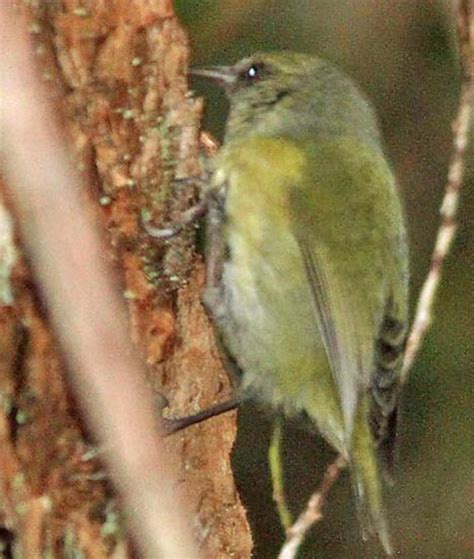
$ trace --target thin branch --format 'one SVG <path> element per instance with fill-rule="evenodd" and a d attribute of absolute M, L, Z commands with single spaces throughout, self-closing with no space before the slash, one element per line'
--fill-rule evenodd
<path fill-rule="evenodd" d="M 465 157 L 471 120 L 471 105 L 474 95 L 474 10 L 472 0 L 460 0 L 457 15 L 457 24 L 462 80 L 457 114 L 453 124 L 453 148 L 448 170 L 448 176 L 443 199 L 440 210 L 441 220 L 430 265 L 430 269 L 420 294 L 414 321 L 407 343 L 402 372 L 402 379 L 406 380 L 408 373 L 421 346 L 431 323 L 434 300 L 441 277 L 442 269 L 446 257 L 449 253 L 457 228 L 456 220 L 460 193 L 465 173 Z M 334 463 L 330 464 L 326 471 L 320 487 L 311 497 L 305 510 L 287 533 L 287 538 L 277 559 L 294 559 L 307 531 L 316 523 L 322 519 L 322 508 L 329 492 L 346 463 L 340 456 Z"/>
<path fill-rule="evenodd" d="M 347 464 L 343 457 L 339 456 L 335 461 L 328 466 L 326 470 L 319 488 L 310 498 L 305 509 L 301 514 L 293 525 L 287 530 L 287 538 L 280 551 L 277 559 L 294 559 L 303 540 L 309 529 L 323 517 L 322 510 L 328 495 L 332 487 Z"/>
<path fill-rule="evenodd" d="M 2 69 L 0 73 L 0 151 L 3 177 L 8 185 L 7 194 L 19 227 L 25 250 L 35 271 L 73 383 L 84 414 L 99 443 L 108 449 L 105 457 L 110 473 L 123 501 L 129 527 L 144 558 L 198 557 L 191 534 L 191 522 L 186 520 L 176 490 L 178 483 L 166 456 L 150 391 L 146 386 L 144 368 L 131 344 L 125 308 L 108 261 L 104 256 L 107 252 L 93 216 L 85 204 L 84 187 L 67 151 L 52 108 L 36 74 L 34 60 L 24 23 L 8 1 L 0 3 L 0 46 Z"/>
<path fill-rule="evenodd" d="M 459 196 L 463 183 L 465 171 L 465 154 L 467 146 L 472 110 L 471 106 L 474 89 L 473 71 L 474 65 L 474 52 L 473 37 L 474 29 L 473 6 L 472 0 L 460 0 L 458 8 L 457 23 L 462 82 L 457 114 L 453 124 L 453 145 L 444 197 L 440 209 L 441 221 L 437 236 L 428 274 L 420 293 L 414 320 L 407 344 L 402 371 L 402 377 L 405 381 L 431 324 L 435 297 L 440 281 L 444 262 L 450 250 L 457 228 L 456 220 L 459 201 Z"/>

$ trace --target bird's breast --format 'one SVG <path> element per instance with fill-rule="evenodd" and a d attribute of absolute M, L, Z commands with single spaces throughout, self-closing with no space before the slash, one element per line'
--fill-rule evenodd
<path fill-rule="evenodd" d="M 242 152 L 236 154 L 237 161 L 225 168 L 227 185 L 225 235 L 229 255 L 224 266 L 223 283 L 227 317 L 221 324 L 225 343 L 244 373 L 243 384 L 274 405 L 282 405 L 288 409 L 310 411 L 314 403 L 333 426 L 321 429 L 334 441 L 332 431 L 339 431 L 338 402 L 326 355 L 314 317 L 310 291 L 299 246 L 290 226 L 288 206 L 291 189 L 298 188 L 298 155 L 291 149 L 287 153 L 281 146 L 271 147 L 264 145 L 264 152 L 252 149 L 245 158 Z"/>

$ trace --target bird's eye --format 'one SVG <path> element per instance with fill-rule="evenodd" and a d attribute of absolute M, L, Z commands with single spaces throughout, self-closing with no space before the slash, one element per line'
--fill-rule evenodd
<path fill-rule="evenodd" d="M 254 64 L 249 67 L 246 72 L 246 77 L 248 80 L 252 80 L 258 77 L 259 73 L 259 68 Z"/>
<path fill-rule="evenodd" d="M 261 78 L 263 74 L 265 69 L 263 63 L 253 63 L 248 66 L 242 71 L 240 75 L 241 81 L 248 85 L 252 84 L 256 82 Z"/>

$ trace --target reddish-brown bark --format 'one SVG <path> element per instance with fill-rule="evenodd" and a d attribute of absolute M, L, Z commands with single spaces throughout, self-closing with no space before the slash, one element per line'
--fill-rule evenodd
<path fill-rule="evenodd" d="M 92 187 L 88 195 L 100 209 L 99 215 L 110 234 L 110 252 L 103 257 L 115 260 L 129 308 L 132 335 L 149 367 L 151 384 L 169 399 L 169 414 L 182 416 L 229 397 L 229 383 L 214 343 L 212 328 L 199 301 L 204 275 L 201 259 L 195 252 L 193 231 L 184 233 L 177 238 L 162 244 L 149 240 L 139 222 L 144 211 L 156 222 L 176 219 L 196 196 L 192 188 L 173 185 L 173 177 L 199 173 L 197 160 L 200 101 L 189 98 L 185 75 L 188 56 L 187 38 L 174 15 L 171 2 L 155 0 L 76 1 L 50 2 L 43 0 L 27 7 L 41 77 L 47 82 L 84 177 Z M 106 557 L 124 551 L 120 533 L 104 534 L 103 525 L 112 528 L 110 513 L 114 504 L 104 481 L 96 478 L 101 466 L 96 460 L 83 460 L 87 448 L 79 411 L 66 383 L 61 358 L 27 264 L 20 256 L 9 279 L 15 302 L 0 307 L 0 391 L 3 405 L 0 415 L 0 478 L 4 499 L 0 514 L 0 523 L 21 541 L 26 557 L 51 551 L 55 557 L 64 555 L 67 546 L 77 547 L 88 557 Z M 250 557 L 252 538 L 233 482 L 229 456 L 235 436 L 235 418 L 229 414 L 170 438 L 168 444 L 193 515 L 196 533 L 204 557 Z"/>

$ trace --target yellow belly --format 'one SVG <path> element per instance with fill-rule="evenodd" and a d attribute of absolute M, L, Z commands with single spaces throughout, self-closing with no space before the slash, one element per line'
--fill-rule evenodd
<path fill-rule="evenodd" d="M 285 223 L 267 211 L 269 206 L 268 193 L 260 192 L 245 200 L 235 199 L 231 187 L 227 199 L 227 222 L 225 234 L 229 250 L 229 258 L 225 265 L 223 278 L 227 315 L 221 326 L 227 347 L 243 371 L 243 389 L 274 406 L 280 406 L 290 413 L 305 411 L 316 423 L 323 436 L 340 451 L 344 452 L 343 428 L 338 395 L 315 319 L 310 292 L 299 247 Z"/>

